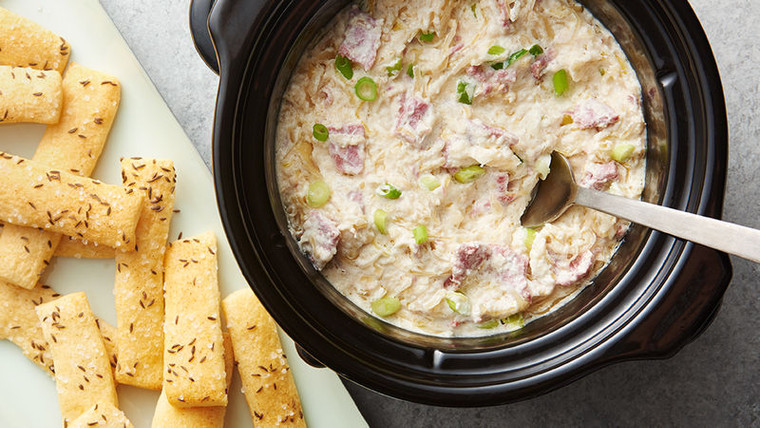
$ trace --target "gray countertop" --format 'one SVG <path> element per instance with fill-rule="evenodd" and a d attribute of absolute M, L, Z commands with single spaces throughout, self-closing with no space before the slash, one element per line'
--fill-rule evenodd
<path fill-rule="evenodd" d="M 630 362 L 610 366 L 549 394 L 516 404 L 487 408 L 461 409 L 436 408 L 395 400 L 347 383 L 348 388 L 372 427 L 546 426 L 760 426 L 760 290 L 756 288 L 759 266 L 733 257 L 734 276 L 716 320 L 699 339 L 668 360 Z M 760 185 L 760 105 L 760 0 L 692 0 L 713 47 L 722 75 L 728 110 L 731 139 L 727 194 L 724 219 L 760 229 Z M 218 80 L 196 54 L 187 24 L 189 0 L 100 0 L 208 165 L 216 91 Z"/>

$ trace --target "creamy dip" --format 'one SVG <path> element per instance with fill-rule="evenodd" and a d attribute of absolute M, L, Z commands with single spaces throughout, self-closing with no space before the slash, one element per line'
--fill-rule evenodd
<path fill-rule="evenodd" d="M 478 336 L 513 330 L 557 307 L 584 286 L 608 263 L 629 225 L 616 218 L 581 207 L 572 208 L 558 220 L 539 229 L 521 228 L 520 218 L 539 179 L 547 173 L 553 149 L 568 156 L 580 185 L 636 199 L 643 190 L 646 130 L 641 107 L 641 87 L 629 62 L 612 35 L 582 6 L 570 0 L 539 0 L 425 1 L 379 0 L 343 9 L 300 60 L 282 102 L 276 144 L 278 182 L 290 229 L 300 248 L 337 290 L 363 309 L 405 329 L 440 336 Z"/>

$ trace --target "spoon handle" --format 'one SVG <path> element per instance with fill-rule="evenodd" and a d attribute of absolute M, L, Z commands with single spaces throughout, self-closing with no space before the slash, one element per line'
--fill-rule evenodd
<path fill-rule="evenodd" d="M 604 212 L 665 233 L 750 260 L 760 264 L 760 230 L 734 224 L 678 210 L 579 187 L 575 203 Z"/>

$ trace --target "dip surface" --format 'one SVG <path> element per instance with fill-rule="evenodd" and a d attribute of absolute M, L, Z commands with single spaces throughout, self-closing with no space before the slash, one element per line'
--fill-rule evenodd
<path fill-rule="evenodd" d="M 635 73 L 613 36 L 583 7 L 571 0 L 543 0 L 423 1 L 379 0 L 343 9 L 301 58 L 282 102 L 277 131 L 276 152 L 278 184 L 291 231 L 300 248 L 333 286 L 361 308 L 405 329 L 440 336 L 479 336 L 517 329 L 530 320 L 551 311 L 579 291 L 610 261 L 629 223 L 582 207 L 573 207 L 558 220 L 534 231 L 521 227 L 520 218 L 539 179 L 547 173 L 551 151 L 557 150 L 568 156 L 580 185 L 632 198 L 640 198 L 644 182 L 646 131 L 641 105 L 641 88 Z"/>

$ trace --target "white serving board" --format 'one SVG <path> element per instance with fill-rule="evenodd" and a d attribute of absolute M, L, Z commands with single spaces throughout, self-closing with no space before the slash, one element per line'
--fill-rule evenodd
<path fill-rule="evenodd" d="M 182 211 L 174 217 L 170 238 L 174 240 L 181 231 L 185 237 L 213 230 L 219 239 L 219 274 L 222 296 L 248 286 L 239 269 L 226 239 L 217 209 L 211 174 L 112 22 L 96 0 L 0 0 L 0 6 L 36 21 L 65 38 L 72 46 L 72 60 L 118 77 L 122 85 L 122 101 L 110 138 L 93 177 L 108 183 L 121 184 L 119 158 L 136 156 L 173 159 L 177 172 L 176 208 Z M 17 347 L 8 341 L 0 341 L 0 428 L 48 428 L 62 425 L 54 380 L 24 356 Z M 354 428 L 368 426 L 337 376 L 327 369 L 315 369 L 302 362 L 295 352 L 293 341 L 280 333 L 300 394 L 309 427 Z M 44 281 L 62 293 L 85 291 L 96 314 L 115 325 L 113 290 L 115 267 L 113 260 L 89 260 L 59 259 L 54 261 Z M 150 428 L 158 393 L 122 385 L 118 389 L 120 406 L 137 428 Z M 44 130 L 42 125 L 8 125 L 0 127 L 0 151 L 31 158 Z M 239 377 L 236 373 L 231 387 L 226 422 L 227 427 L 251 427 L 252 422 L 242 394 Z"/>

